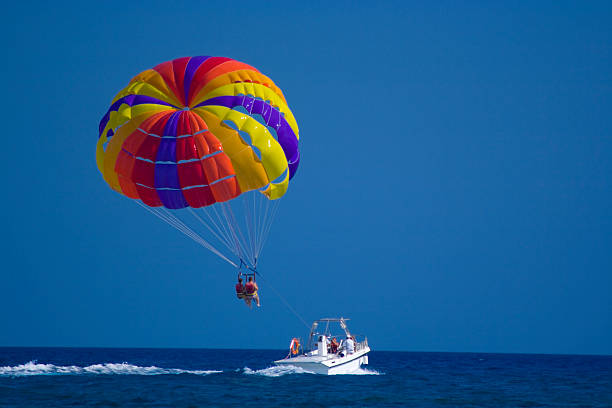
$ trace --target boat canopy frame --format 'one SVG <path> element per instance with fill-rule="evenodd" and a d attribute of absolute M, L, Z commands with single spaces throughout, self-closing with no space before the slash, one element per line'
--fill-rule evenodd
<path fill-rule="evenodd" d="M 348 338 L 353 336 L 350 332 L 345 322 L 351 319 L 341 317 L 337 318 L 322 318 L 314 321 L 311 327 L 309 336 L 308 345 L 309 350 L 314 350 L 313 344 L 313 340 L 319 336 L 326 336 L 327 338 L 331 338 L 332 334 L 330 331 L 330 323 L 338 323 Z M 319 328 L 320 324 L 325 326 L 324 330 L 321 331 Z"/>

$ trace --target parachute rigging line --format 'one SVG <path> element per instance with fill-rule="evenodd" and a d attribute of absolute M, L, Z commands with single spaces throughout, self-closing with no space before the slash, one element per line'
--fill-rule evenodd
<path fill-rule="evenodd" d="M 229 259 L 220 252 L 211 244 L 204 239 L 198 234 L 188 227 L 180 220 L 172 214 L 166 209 L 162 207 L 150 207 L 143 204 L 139 201 L 136 201 L 136 203 L 165 222 L 172 226 L 205 248 L 216 254 L 221 258 L 235 267 L 238 267 L 234 262 Z M 162 213 L 162 208 L 166 213 Z"/>
<path fill-rule="evenodd" d="M 200 208 L 188 208 L 180 210 L 171 210 L 164 207 L 150 207 L 138 200 L 135 201 L 142 207 L 216 255 L 237 268 L 239 260 L 251 269 L 256 269 L 260 254 L 266 242 L 279 207 L 279 200 L 270 200 L 258 191 L 254 191 L 240 196 L 231 202 L 221 202 Z M 198 228 L 199 223 L 202 227 Z"/>

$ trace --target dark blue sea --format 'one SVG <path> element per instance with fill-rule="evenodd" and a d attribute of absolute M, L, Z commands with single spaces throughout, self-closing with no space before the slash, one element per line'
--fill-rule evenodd
<path fill-rule="evenodd" d="M 276 350 L 150 349 L 62 348 L 0 348 L 0 407 L 350 407 L 612 407 L 612 356 L 529 355 L 509 354 L 390 352 L 371 352 L 367 368 L 352 375 L 323 376 L 306 373 L 298 369 L 274 368 L 269 362 L 284 357 L 286 351 Z"/>

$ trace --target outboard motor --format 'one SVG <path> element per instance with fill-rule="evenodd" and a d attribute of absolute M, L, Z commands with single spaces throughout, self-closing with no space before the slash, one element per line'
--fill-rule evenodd
<path fill-rule="evenodd" d="M 321 356 L 327 356 L 327 340 L 325 335 L 320 335 L 318 341 L 318 355 Z"/>

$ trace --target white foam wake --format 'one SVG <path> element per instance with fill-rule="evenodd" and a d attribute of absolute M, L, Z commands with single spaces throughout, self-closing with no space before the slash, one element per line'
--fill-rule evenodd
<path fill-rule="evenodd" d="M 126 363 L 110 363 L 96 364 L 84 367 L 76 366 L 58 366 L 51 364 L 40 364 L 35 361 L 31 361 L 27 363 L 15 366 L 8 366 L 0 367 L 0 377 L 14 377 L 44 375 L 82 375 L 86 374 L 93 375 L 152 375 L 175 374 L 184 374 L 205 375 L 222 372 L 215 370 L 188 370 L 172 368 L 162 368 L 154 366 L 143 367 Z"/>
<path fill-rule="evenodd" d="M 311 372 L 303 369 L 303 368 L 290 365 L 284 365 L 282 366 L 273 366 L 263 369 L 257 370 L 253 370 L 248 367 L 244 367 L 243 372 L 248 375 L 259 375 L 269 377 L 279 377 L 284 375 L 293 374 L 315 374 Z"/>
<path fill-rule="evenodd" d="M 340 374 L 341 375 L 381 375 L 381 373 L 375 370 L 361 367 L 354 371 L 348 372 L 350 373 Z"/>
<path fill-rule="evenodd" d="M 293 374 L 316 374 L 300 367 L 289 365 L 284 365 L 282 366 L 273 366 L 263 369 L 257 370 L 253 370 L 248 367 L 244 367 L 243 373 L 249 375 L 259 375 L 269 377 L 279 377 L 284 375 Z M 337 375 L 381 375 L 381 373 L 375 370 L 364 368 L 359 368 L 351 372 L 339 374 Z"/>

